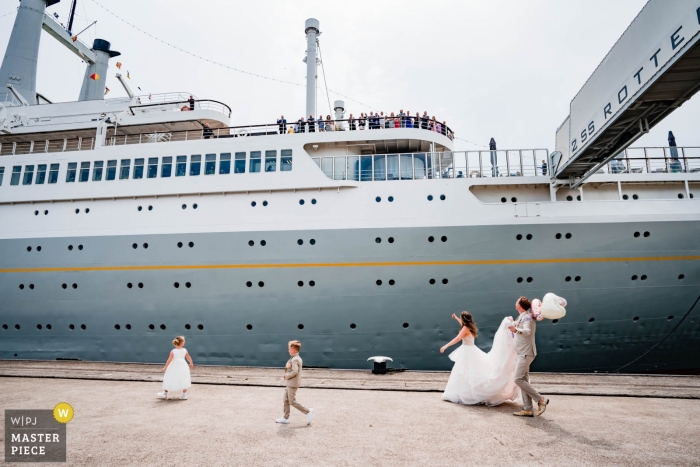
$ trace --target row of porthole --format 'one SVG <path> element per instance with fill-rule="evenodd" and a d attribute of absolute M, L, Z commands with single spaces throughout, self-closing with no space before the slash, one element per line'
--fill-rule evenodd
<path fill-rule="evenodd" d="M 52 329 L 52 325 L 50 324 L 46 324 L 45 327 L 48 331 Z M 15 324 L 14 327 L 15 330 L 20 330 L 21 328 L 20 324 Z M 43 327 L 40 323 L 36 325 L 37 330 L 39 330 L 43 329 Z M 71 324 L 68 326 L 70 330 L 74 330 L 75 329 L 75 325 Z M 82 330 L 86 330 L 86 325 L 81 323 L 80 328 Z M 3 324 L 2 327 L 5 330 L 9 329 L 9 326 L 7 324 Z"/>
<path fill-rule="evenodd" d="M 570 195 L 569 194 L 566 198 L 567 201 L 573 201 L 573 197 Z M 577 195 L 576 198 L 577 201 L 581 201 L 581 196 L 579 195 Z"/>
<path fill-rule="evenodd" d="M 571 239 L 572 238 L 572 234 L 571 233 L 567 233 L 563 236 L 567 239 Z M 562 238 L 562 234 L 561 233 L 557 233 L 555 236 L 556 239 L 560 239 Z"/>
<path fill-rule="evenodd" d="M 39 214 L 39 210 L 35 210 L 34 213 L 35 216 L 38 216 Z M 44 210 L 44 215 L 48 215 L 49 211 L 48 210 Z"/>
<path fill-rule="evenodd" d="M 254 207 L 258 204 L 257 203 L 256 201 L 252 201 L 251 204 L 252 207 Z M 264 206 L 268 206 L 268 202 L 266 200 L 262 202 L 263 207 Z"/>
<path fill-rule="evenodd" d="M 188 247 L 193 248 L 194 246 L 194 242 L 190 241 L 189 243 L 188 241 Z M 177 245 L 178 248 L 182 248 L 183 247 L 183 243 L 182 242 L 178 242 Z"/>
<path fill-rule="evenodd" d="M 389 285 L 391 286 L 395 285 L 395 280 L 391 279 L 388 282 Z M 382 280 L 376 280 L 376 284 L 377 286 L 381 286 L 383 284 Z"/>
<path fill-rule="evenodd" d="M 380 237 L 376 237 L 374 242 L 378 244 L 382 242 L 382 239 Z M 386 240 L 390 243 L 394 243 L 394 238 L 392 237 L 390 237 Z"/>
<path fill-rule="evenodd" d="M 570 282 L 572 279 L 572 277 L 570 276 L 566 276 L 565 280 L 566 282 Z M 581 277 L 579 276 L 575 276 L 574 280 L 575 282 L 579 282 L 581 279 Z"/>
<path fill-rule="evenodd" d="M 85 210 L 84 210 L 86 214 L 90 212 L 90 208 L 85 208 Z M 76 208 L 75 211 L 76 214 L 79 214 L 80 213 L 80 209 L 78 208 Z"/>
<path fill-rule="evenodd" d="M 30 246 L 29 245 L 26 249 L 27 252 L 31 252 L 32 251 L 32 247 Z M 37 246 L 36 249 L 36 251 L 40 252 L 42 249 L 42 247 L 41 246 Z"/>
<path fill-rule="evenodd" d="M 147 211 L 151 211 L 153 210 L 153 206 L 151 205 L 149 205 L 147 209 L 149 210 Z M 137 209 L 138 211 L 142 211 L 143 207 L 142 206 L 138 206 Z M 185 206 L 185 207 L 182 208 L 185 209 L 186 206 L 187 205 L 182 205 Z"/>
<path fill-rule="evenodd" d="M 533 282 L 533 278 L 532 277 L 528 277 L 524 280 L 529 283 Z M 518 277 L 516 281 L 518 282 L 516 283 L 522 283 L 524 279 L 522 278 L 524 277 Z"/>
<path fill-rule="evenodd" d="M 250 245 L 248 246 L 254 246 L 255 244 L 256 243 L 252 240 L 249 240 L 248 244 Z M 266 244 L 266 240 L 262 240 L 259 242 L 261 246 L 265 246 Z"/>
<path fill-rule="evenodd" d="M 641 234 L 638 231 L 633 233 L 634 237 L 636 238 L 640 237 Z M 646 231 L 643 233 L 643 237 L 645 237 L 645 238 L 650 236 L 650 232 Z"/>
<path fill-rule="evenodd" d="M 304 205 L 305 204 L 305 200 L 304 199 L 300 199 L 299 202 L 300 205 Z M 311 204 L 313 205 L 317 204 L 317 200 L 315 199 L 311 199 Z"/>
<path fill-rule="evenodd" d="M 375 199 L 375 200 L 377 203 L 381 202 L 382 198 L 379 196 L 378 195 Z M 392 202 L 394 201 L 394 197 L 392 196 L 390 196 L 386 199 L 390 202 Z"/>
<path fill-rule="evenodd" d="M 507 198 L 506 197 L 502 197 L 501 200 L 502 203 L 506 203 L 507 202 Z M 511 200 L 511 202 L 515 203 L 517 202 L 517 198 L 516 197 L 512 197 Z"/>
<path fill-rule="evenodd" d="M 680 199 L 684 199 L 685 195 L 682 193 L 678 193 L 678 198 Z M 694 198 L 694 194 L 693 193 L 689 193 L 689 198 L 693 199 Z"/>
<path fill-rule="evenodd" d="M 304 242 L 303 239 L 298 239 L 297 242 L 297 244 L 301 246 Z M 311 245 L 315 245 L 316 244 L 316 240 L 314 239 L 310 239 L 309 242 Z"/>
<path fill-rule="evenodd" d="M 132 246 L 133 249 L 137 249 L 138 248 L 138 244 L 137 243 L 133 243 Z M 148 247 L 148 243 L 143 243 L 142 247 L 145 249 L 149 248 Z"/>
<path fill-rule="evenodd" d="M 639 321 L 640 318 L 637 316 L 633 318 L 632 321 L 635 322 Z M 595 322 L 595 318 L 589 318 L 588 322 L 591 323 Z M 674 319 L 674 317 L 675 316 L 671 315 L 666 318 L 668 319 L 669 321 Z M 558 319 L 554 319 L 553 321 L 552 319 L 552 324 L 557 324 L 559 320 Z"/>
<path fill-rule="evenodd" d="M 70 251 L 74 250 L 73 249 L 73 245 L 68 245 L 67 249 Z M 78 250 L 83 250 L 83 246 L 82 244 L 77 246 Z"/>
<path fill-rule="evenodd" d="M 24 284 L 19 284 L 19 289 L 22 290 L 25 288 Z M 29 284 L 28 288 L 33 290 L 35 286 L 33 285 L 35 284 Z"/>
<path fill-rule="evenodd" d="M 196 203 L 195 202 L 192 206 L 193 209 L 197 209 L 198 208 L 198 204 Z M 182 206 L 181 206 L 184 211 L 187 207 L 187 204 L 182 204 Z"/>
<path fill-rule="evenodd" d="M 72 286 L 73 289 L 77 289 L 78 287 L 79 286 L 75 283 L 73 283 Z M 68 289 L 66 288 L 68 287 L 66 283 L 63 283 L 61 287 L 64 289 Z"/>
<path fill-rule="evenodd" d="M 446 196 L 443 194 L 441 194 L 439 198 L 441 200 L 446 200 Z M 433 196 L 432 195 L 428 195 L 427 198 L 428 201 L 432 201 L 433 200 Z"/>
<path fill-rule="evenodd" d="M 429 236 L 428 239 L 429 242 L 431 243 L 435 241 L 435 238 L 433 236 Z M 446 242 L 448 238 L 446 237 L 448 236 L 443 236 L 440 238 L 441 242 Z"/>
<path fill-rule="evenodd" d="M 517 234 L 515 239 L 519 241 L 522 240 L 523 236 L 522 234 Z M 528 234 L 524 237 L 528 240 L 530 240 L 534 237 L 533 236 L 532 234 Z"/>
<path fill-rule="evenodd" d="M 186 282 L 185 285 L 186 288 L 191 288 L 192 285 L 191 282 Z M 178 288 L 180 287 L 180 283 L 178 282 L 176 282 L 173 284 L 174 288 Z"/>

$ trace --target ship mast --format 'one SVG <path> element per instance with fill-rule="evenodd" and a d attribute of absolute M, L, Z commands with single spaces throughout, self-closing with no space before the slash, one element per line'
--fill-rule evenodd
<path fill-rule="evenodd" d="M 306 113 L 304 117 L 306 118 L 310 115 L 316 115 L 316 91 L 317 69 L 318 62 L 317 59 L 317 48 L 318 36 L 321 34 L 319 29 L 320 25 L 319 21 L 313 18 L 305 20 L 305 30 L 307 41 L 307 47 L 306 56 L 304 60 L 307 66 L 306 83 Z"/>

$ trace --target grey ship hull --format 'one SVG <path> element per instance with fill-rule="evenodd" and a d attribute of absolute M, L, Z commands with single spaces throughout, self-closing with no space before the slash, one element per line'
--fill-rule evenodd
<path fill-rule="evenodd" d="M 480 330 L 477 345 L 487 351 L 502 317 L 515 314 L 514 303 L 519 294 L 537 298 L 552 290 L 570 300 L 566 317 L 557 323 L 547 320 L 538 325 L 536 371 L 612 372 L 636 359 L 660 342 L 650 353 L 623 370 L 631 372 L 695 370 L 700 367 L 700 306 L 688 313 L 700 294 L 700 222 L 625 223 L 294 231 L 0 240 L 0 325 L 0 359 L 79 359 L 96 361 L 163 362 L 175 335 L 187 336 L 187 347 L 197 364 L 279 366 L 285 359 L 287 340 L 301 339 L 306 365 L 339 368 L 369 368 L 368 356 L 389 355 L 397 367 L 419 370 L 450 370 L 452 362 L 438 349 L 459 331 L 449 314 L 466 309 L 473 313 Z M 572 239 L 554 240 L 556 233 L 572 233 Z M 651 232 L 649 238 L 631 236 L 635 230 Z M 534 236 L 531 240 L 515 240 L 526 231 Z M 435 234 L 433 244 L 425 240 Z"/>

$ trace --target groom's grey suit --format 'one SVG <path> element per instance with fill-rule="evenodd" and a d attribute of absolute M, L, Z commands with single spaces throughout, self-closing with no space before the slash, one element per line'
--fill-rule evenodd
<path fill-rule="evenodd" d="M 533 411 L 533 400 L 539 401 L 542 397 L 536 389 L 532 387 L 529 381 L 529 367 L 537 354 L 535 342 L 536 322 L 530 311 L 521 313 L 514 323 L 516 329 L 515 342 L 515 349 L 517 356 L 517 360 L 515 372 L 515 382 L 520 388 L 524 405 L 523 409 L 529 411 Z"/>

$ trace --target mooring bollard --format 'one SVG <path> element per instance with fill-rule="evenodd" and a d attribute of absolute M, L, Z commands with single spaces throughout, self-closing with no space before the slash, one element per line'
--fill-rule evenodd
<path fill-rule="evenodd" d="M 367 361 L 374 361 L 374 366 L 371 374 L 387 374 L 386 362 L 394 360 L 389 357 L 381 356 L 369 357 Z"/>

